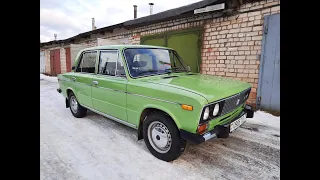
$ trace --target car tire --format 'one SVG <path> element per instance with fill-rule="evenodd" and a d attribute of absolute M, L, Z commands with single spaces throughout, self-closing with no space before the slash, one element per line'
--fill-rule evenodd
<path fill-rule="evenodd" d="M 78 101 L 73 92 L 70 92 L 69 97 L 68 96 L 70 110 L 73 116 L 77 118 L 81 118 L 85 116 L 86 116 L 87 109 L 80 105 Z"/>
<path fill-rule="evenodd" d="M 163 113 L 159 112 L 154 112 L 147 116 L 147 117 L 143 123 L 143 136 L 147 147 L 152 154 L 159 159 L 165 161 L 169 162 L 174 160 L 178 158 L 184 151 L 186 146 L 186 141 L 181 138 L 180 133 L 177 127 L 172 119 L 168 116 Z"/>
<path fill-rule="evenodd" d="M 230 133 L 229 132 L 230 127 L 228 126 L 229 127 L 225 127 L 221 126 L 219 129 L 218 134 L 217 132 L 217 137 L 220 138 L 228 138 Z"/>

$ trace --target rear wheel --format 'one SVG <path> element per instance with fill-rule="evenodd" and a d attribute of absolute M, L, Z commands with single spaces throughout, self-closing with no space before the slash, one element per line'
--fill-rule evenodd
<path fill-rule="evenodd" d="M 186 141 L 181 138 L 179 131 L 172 119 L 168 116 L 163 113 L 159 112 L 152 112 L 146 119 L 143 124 L 143 130 L 144 140 L 149 151 L 157 158 L 167 162 L 172 161 L 178 158 L 183 152 L 186 146 Z"/>
<path fill-rule="evenodd" d="M 82 106 L 78 103 L 77 99 L 74 94 L 73 92 L 70 92 L 69 96 L 68 100 L 69 98 L 69 105 L 71 112 L 72 113 L 74 117 L 79 118 L 81 118 L 85 116 L 87 111 L 87 109 Z"/>

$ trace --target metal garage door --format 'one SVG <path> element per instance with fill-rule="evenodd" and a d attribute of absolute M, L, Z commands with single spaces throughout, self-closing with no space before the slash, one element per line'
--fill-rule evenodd
<path fill-rule="evenodd" d="M 200 72 L 200 68 L 199 67 L 200 63 L 201 43 L 201 34 L 202 30 L 199 28 L 195 28 L 197 29 L 191 29 L 171 32 L 159 35 L 141 37 L 141 44 L 150 45 L 163 46 L 172 48 L 176 50 L 183 59 L 185 63 L 189 66 L 190 66 L 192 72 Z"/>
<path fill-rule="evenodd" d="M 40 52 L 40 73 L 44 73 L 45 71 L 45 56 L 44 52 Z"/>
<path fill-rule="evenodd" d="M 260 71 L 259 75 L 258 94 L 258 100 L 257 105 L 262 109 L 280 111 L 280 14 L 276 14 L 274 15 L 266 16 L 264 22 L 265 22 L 264 27 L 264 35 L 262 43 L 262 51 Z"/>
<path fill-rule="evenodd" d="M 166 36 L 162 35 L 158 36 L 150 37 L 148 37 L 144 39 L 141 43 L 141 44 L 148 45 L 162 46 L 166 47 Z"/>
<path fill-rule="evenodd" d="M 50 53 L 50 61 L 51 75 L 55 76 L 61 73 L 60 55 L 60 49 L 54 49 L 56 50 L 51 50 Z"/>

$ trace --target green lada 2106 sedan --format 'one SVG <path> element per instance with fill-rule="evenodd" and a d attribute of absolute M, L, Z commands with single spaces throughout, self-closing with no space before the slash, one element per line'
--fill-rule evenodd
<path fill-rule="evenodd" d="M 190 67 L 185 64 L 174 49 L 164 47 L 137 45 L 113 45 L 88 48 L 80 51 L 76 58 L 71 72 L 58 75 L 59 88 L 56 90 L 65 97 L 66 107 L 70 109 L 73 116 L 80 118 L 85 116 L 88 109 L 113 120 L 136 129 L 138 140 L 144 139 L 147 147 L 154 156 L 165 161 L 173 161 L 183 153 L 187 142 L 198 144 L 213 138 L 226 138 L 248 118 L 252 118 L 254 113 L 250 105 L 245 105 L 251 89 L 251 85 L 245 82 L 216 76 L 206 75 L 190 72 Z"/>

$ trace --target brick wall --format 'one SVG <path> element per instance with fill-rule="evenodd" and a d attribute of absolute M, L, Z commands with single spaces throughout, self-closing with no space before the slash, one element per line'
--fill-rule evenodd
<path fill-rule="evenodd" d="M 218 18 L 205 21 L 204 37 L 202 53 L 201 73 L 228 77 L 239 80 L 251 83 L 253 87 L 248 100 L 248 103 L 255 106 L 256 101 L 259 72 L 261 49 L 261 44 L 263 36 L 263 21 L 264 16 L 277 13 L 280 13 L 280 1 L 264 1 L 242 5 L 239 10 L 242 13 L 224 18 Z"/>

